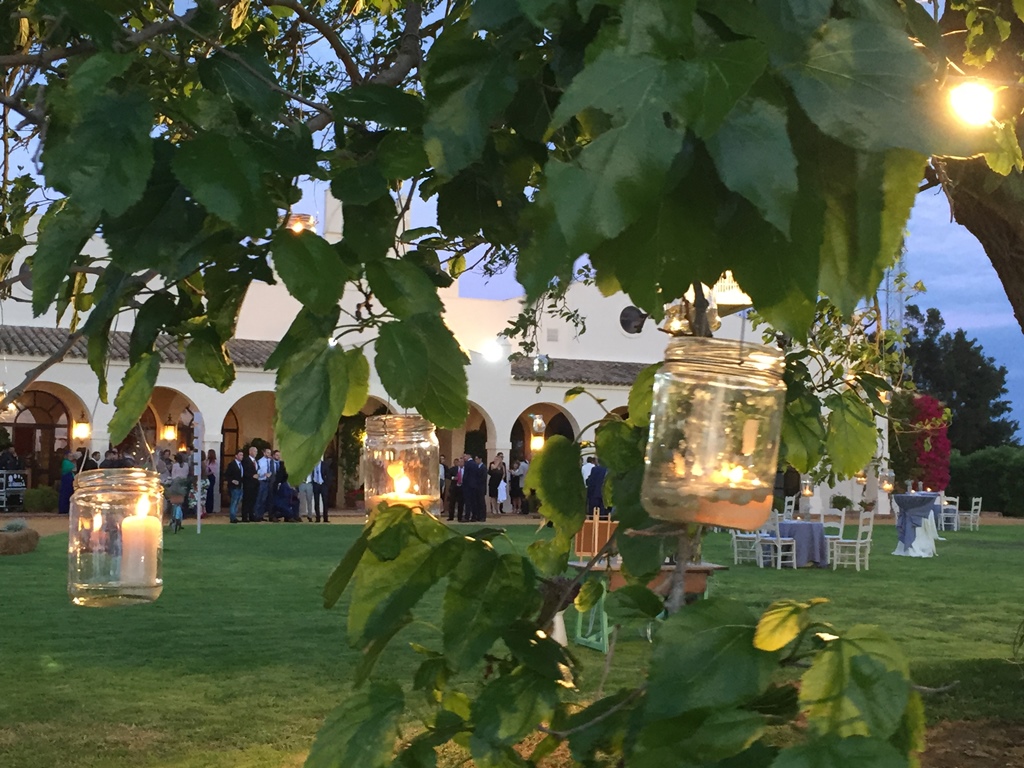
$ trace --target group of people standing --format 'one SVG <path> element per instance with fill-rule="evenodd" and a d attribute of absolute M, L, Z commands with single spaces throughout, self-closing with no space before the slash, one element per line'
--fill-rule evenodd
<path fill-rule="evenodd" d="M 264 448 L 261 457 L 259 447 L 252 445 L 247 452 L 240 449 L 225 468 L 224 475 L 229 495 L 229 515 L 231 523 L 276 521 L 298 522 L 303 519 L 312 522 L 328 522 L 327 488 L 324 475 L 324 461 L 320 461 L 303 481 L 295 488 L 288 482 L 289 476 L 279 449 Z"/>
<path fill-rule="evenodd" d="M 440 478 L 442 494 L 442 509 L 447 512 L 447 519 L 451 521 L 468 522 L 481 522 L 487 520 L 487 515 L 505 514 L 505 504 L 510 503 L 512 514 L 528 514 L 528 508 L 524 502 L 523 483 L 529 464 L 524 460 L 514 460 L 511 469 L 505 464 L 503 453 L 498 453 L 494 459 L 485 467 L 482 457 L 468 454 L 456 458 L 451 465 L 446 465 L 445 456 L 441 455 Z"/>

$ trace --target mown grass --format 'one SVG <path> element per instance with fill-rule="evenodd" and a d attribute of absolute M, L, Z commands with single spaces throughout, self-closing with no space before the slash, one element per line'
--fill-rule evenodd
<path fill-rule="evenodd" d="M 0 559 L 0 765 L 15 768 L 263 768 L 300 765 L 323 716 L 344 696 L 356 658 L 344 638 L 345 601 L 329 613 L 320 606 L 321 584 L 359 530 L 354 526 L 207 526 L 198 537 L 191 528 L 167 541 L 164 594 L 154 605 L 92 611 L 71 607 L 65 593 L 65 538 L 46 537 L 35 554 Z M 914 560 L 888 556 L 896 541 L 893 528 L 880 527 L 870 571 L 774 571 L 739 565 L 715 577 L 712 592 L 763 607 L 778 598 L 829 597 L 819 616 L 844 628 L 857 623 L 879 623 L 904 646 L 918 683 L 934 687 L 960 681 L 951 691 L 928 698 L 930 721 L 996 717 L 1024 722 L 1024 676 L 1009 659 L 1024 592 L 1024 527 L 987 528 L 977 533 L 949 533 L 936 560 Z M 635 627 L 621 632 L 606 689 L 635 684 L 650 647 Z M 435 644 L 440 598 L 432 593 L 416 623 L 398 638 Z M 585 667 L 583 696 L 593 695 L 605 661 L 599 653 L 575 648 Z M 397 645 L 383 663 L 388 674 L 408 681 L 418 660 Z M 708 536 L 704 556 L 721 563 L 731 562 L 726 534 Z M 531 527 L 513 527 L 507 545 L 522 549 L 535 534 Z"/>

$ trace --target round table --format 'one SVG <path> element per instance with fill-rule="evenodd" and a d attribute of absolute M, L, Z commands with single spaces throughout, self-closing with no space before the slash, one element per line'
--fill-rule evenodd
<path fill-rule="evenodd" d="M 794 520 L 780 521 L 779 526 L 780 535 L 784 538 L 792 538 L 795 542 L 795 557 L 796 567 L 804 567 L 813 563 L 820 567 L 827 567 L 829 563 L 829 551 L 824 532 L 824 524 L 817 522 Z"/>

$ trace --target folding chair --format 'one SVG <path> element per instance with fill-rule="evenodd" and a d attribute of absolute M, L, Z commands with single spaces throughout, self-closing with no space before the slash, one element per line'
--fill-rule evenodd
<path fill-rule="evenodd" d="M 604 562 L 595 564 L 601 567 L 605 574 L 605 590 L 593 608 L 584 613 L 577 612 L 573 642 L 607 653 L 610 633 L 607 614 L 605 608 L 605 599 L 608 589 L 608 573 L 612 568 L 611 558 L 606 554 L 601 556 Z M 597 557 L 617 529 L 618 523 L 606 517 L 602 518 L 599 513 L 599 508 L 594 508 L 591 516 L 585 520 L 575 539 L 576 560 L 569 564 L 575 567 L 584 567 Z"/>

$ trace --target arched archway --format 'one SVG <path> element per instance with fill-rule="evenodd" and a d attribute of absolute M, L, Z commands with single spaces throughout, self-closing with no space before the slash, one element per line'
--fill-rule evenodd
<path fill-rule="evenodd" d="M 236 451 L 256 439 L 262 440 L 274 445 L 273 423 L 276 404 L 275 394 L 271 391 L 257 391 L 245 395 L 237 400 L 230 408 L 222 421 L 221 432 L 223 437 L 221 455 L 226 459 L 233 456 Z"/>
<path fill-rule="evenodd" d="M 197 441 L 201 439 L 204 428 L 203 417 L 195 403 L 186 395 L 178 390 L 163 386 L 156 386 L 152 393 L 148 409 L 144 411 L 139 421 L 143 434 L 148 444 L 158 451 L 169 450 L 173 453 L 180 452 L 190 452 L 201 448 Z M 115 447 L 122 449 L 125 442 Z"/>
<path fill-rule="evenodd" d="M 437 434 L 441 454 L 449 465 L 455 457 L 467 453 L 478 455 L 486 461 L 490 452 L 494 450 L 497 433 L 492 419 L 486 410 L 471 400 L 467 419 L 461 427 L 454 429 L 438 429 Z"/>
<path fill-rule="evenodd" d="M 6 430 L 17 454 L 29 475 L 28 481 L 29 487 L 54 486 L 60 477 L 60 464 L 64 451 L 69 448 L 70 432 L 72 417 L 67 404 L 57 395 L 39 388 L 33 387 L 17 398 L 6 410 L 0 412 L 0 427 Z"/>
<path fill-rule="evenodd" d="M 520 413 L 510 430 L 511 461 L 525 458 L 529 461 L 532 457 L 530 446 L 530 439 L 533 433 L 533 416 L 538 415 L 542 417 L 546 425 L 544 436 L 546 440 L 556 435 L 560 435 L 575 441 L 579 428 L 573 416 L 559 404 L 546 402 L 533 404 Z"/>
<path fill-rule="evenodd" d="M 343 416 L 339 421 L 335 436 L 325 451 L 324 459 L 329 480 L 327 492 L 328 503 L 337 508 L 352 508 L 357 506 L 361 500 L 360 492 L 362 484 L 360 466 L 366 418 L 373 415 L 381 415 L 395 412 L 386 401 L 374 396 L 369 396 L 359 412 L 351 416 Z"/>

